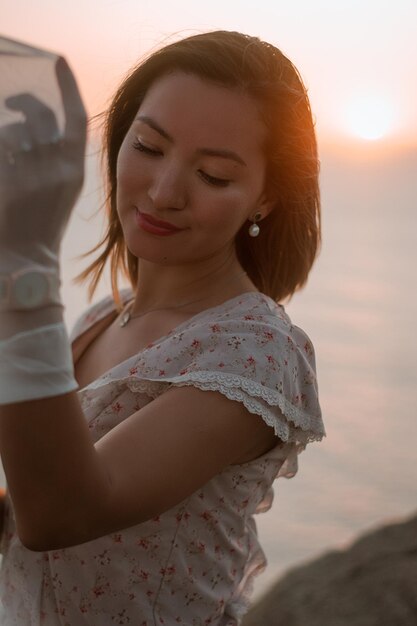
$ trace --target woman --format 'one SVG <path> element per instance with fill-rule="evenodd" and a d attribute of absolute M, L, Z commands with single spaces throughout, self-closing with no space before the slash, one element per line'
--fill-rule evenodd
<path fill-rule="evenodd" d="M 10 333 L 9 345 L 28 340 L 39 363 L 56 359 L 52 383 L 36 372 L 30 391 L 10 392 L 1 409 L 1 453 L 8 483 L 2 569 L 3 624 L 208 624 L 237 625 L 248 608 L 252 579 L 267 563 L 257 539 L 254 514 L 271 507 L 273 479 L 297 472 L 297 455 L 308 443 L 325 435 L 318 402 L 313 347 L 304 332 L 292 324 L 280 303 L 306 282 L 320 239 L 318 165 L 314 128 L 306 91 L 296 69 L 278 49 L 260 40 L 237 33 L 220 31 L 190 37 L 155 52 L 130 73 L 117 91 L 106 118 L 105 137 L 108 191 L 108 226 L 102 253 L 78 278 L 91 278 L 90 297 L 106 263 L 110 259 L 113 294 L 88 309 L 76 324 L 71 335 L 73 363 L 69 363 L 67 342 L 53 302 L 34 310 L 45 317 L 31 332 Z M 74 92 L 57 74 L 67 103 L 67 121 L 78 107 Z M 118 292 L 117 277 L 121 269 L 133 287 Z M 80 177 L 73 176 L 72 189 L 79 188 Z M 66 216 L 75 194 L 65 204 Z M 80 122 L 78 147 L 83 140 Z M 74 151 L 71 163 L 80 162 Z"/>

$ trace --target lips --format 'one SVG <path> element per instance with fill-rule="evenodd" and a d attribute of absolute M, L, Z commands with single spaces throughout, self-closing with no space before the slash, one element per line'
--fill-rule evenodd
<path fill-rule="evenodd" d="M 136 209 L 142 219 L 146 220 L 150 224 L 160 228 L 176 231 L 183 230 L 183 229 L 178 227 L 171 223 L 160 220 L 157 219 L 146 213 L 144 213 Z"/>
<path fill-rule="evenodd" d="M 143 213 L 135 206 L 136 214 L 136 221 L 139 227 L 143 230 L 153 235 L 161 235 L 159 236 L 173 235 L 180 232 L 184 229 L 174 225 L 169 222 L 165 222 L 161 220 L 158 220 L 147 213 Z"/>

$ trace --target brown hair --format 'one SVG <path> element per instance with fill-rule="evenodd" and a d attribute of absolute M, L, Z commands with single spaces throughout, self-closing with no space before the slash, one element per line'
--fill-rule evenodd
<path fill-rule="evenodd" d="M 260 234 L 256 239 L 249 236 L 246 223 L 236 235 L 236 250 L 240 263 L 259 290 L 277 301 L 287 298 L 305 284 L 320 245 L 320 217 L 319 164 L 314 126 L 307 91 L 297 70 L 288 58 L 276 47 L 257 38 L 234 32 L 216 31 L 192 36 L 166 46 L 152 54 L 131 71 L 117 90 L 105 118 L 103 152 L 103 161 L 106 165 L 108 226 L 102 241 L 80 258 L 90 255 L 104 244 L 103 252 L 73 280 L 78 284 L 90 279 L 88 295 L 91 301 L 108 258 L 110 263 L 112 293 L 117 307 L 121 311 L 122 305 L 118 288 L 118 271 L 130 280 L 133 289 L 137 286 L 138 260 L 126 247 L 116 208 L 116 163 L 121 144 L 149 87 L 158 78 L 174 70 L 184 71 L 225 86 L 242 89 L 257 101 L 268 131 L 266 150 L 267 166 L 267 192 L 270 198 L 276 198 L 275 208 L 262 220 Z"/>

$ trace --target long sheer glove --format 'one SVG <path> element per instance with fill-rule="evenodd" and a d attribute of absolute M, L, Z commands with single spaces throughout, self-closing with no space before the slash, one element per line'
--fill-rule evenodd
<path fill-rule="evenodd" d="M 0 127 L 0 274 L 3 279 L 17 275 L 21 270 L 34 269 L 45 274 L 56 284 L 60 285 L 60 267 L 59 258 L 61 241 L 83 182 L 86 133 L 86 114 L 73 76 L 64 58 L 0 38 L 0 61 L 4 60 L 1 51 L 14 46 L 14 51 L 24 57 L 41 57 L 42 62 L 52 65 L 49 70 L 54 69 L 64 115 L 64 131 L 60 132 L 56 114 L 36 93 L 20 92 L 5 99 L 6 108 L 23 119 Z M 70 345 L 63 317 L 63 307 L 58 288 L 53 298 L 46 302 L 28 309 L 11 300 L 0 310 L 0 405 L 59 395 L 76 389 Z"/>

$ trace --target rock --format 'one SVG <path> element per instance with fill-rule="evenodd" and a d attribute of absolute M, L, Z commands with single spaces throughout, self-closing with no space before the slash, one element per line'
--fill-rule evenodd
<path fill-rule="evenodd" d="M 417 626 L 417 514 L 403 522 L 385 526 L 362 536 L 345 551 L 332 551 L 309 563 L 291 570 L 272 587 L 251 609 L 244 620 L 242 626 Z"/>

